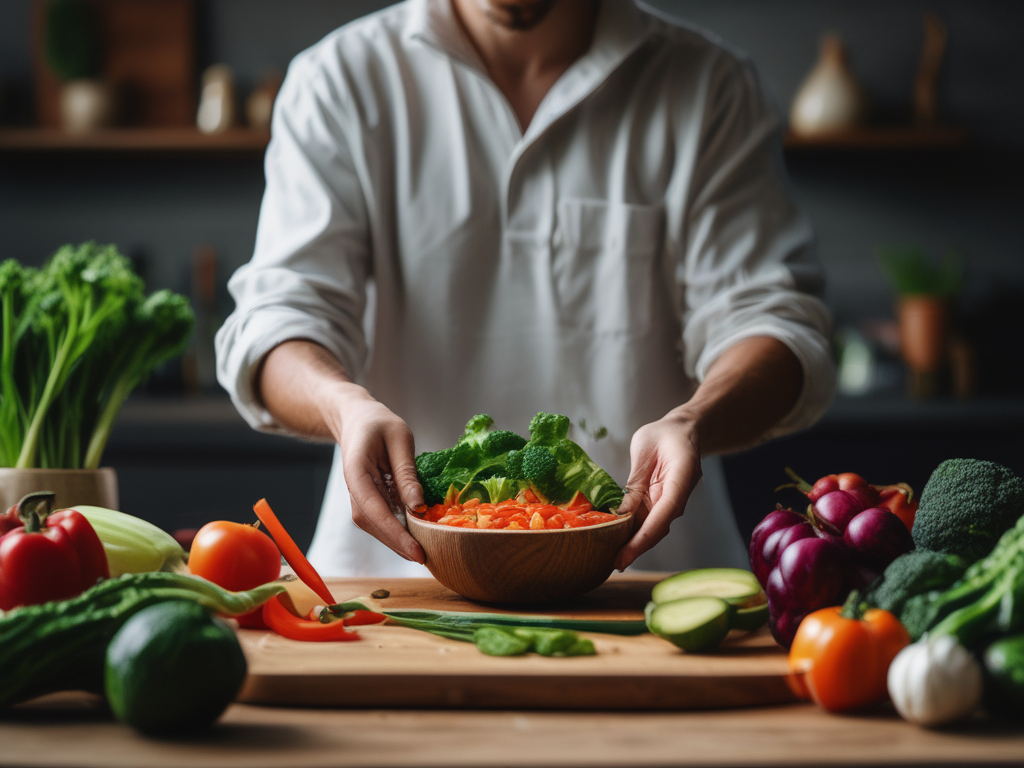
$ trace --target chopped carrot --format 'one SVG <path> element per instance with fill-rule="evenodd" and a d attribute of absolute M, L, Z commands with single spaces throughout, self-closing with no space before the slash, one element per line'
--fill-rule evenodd
<path fill-rule="evenodd" d="M 561 514 L 556 513 L 549 517 L 546 522 L 545 527 L 549 529 L 560 529 L 564 527 L 565 521 Z"/>
<path fill-rule="evenodd" d="M 481 504 L 481 499 L 469 499 L 465 502 L 462 505 L 464 509 L 471 509 L 476 507 Z"/>
<path fill-rule="evenodd" d="M 530 520 L 529 526 L 531 530 L 545 529 L 545 521 L 539 510 L 534 512 Z"/>

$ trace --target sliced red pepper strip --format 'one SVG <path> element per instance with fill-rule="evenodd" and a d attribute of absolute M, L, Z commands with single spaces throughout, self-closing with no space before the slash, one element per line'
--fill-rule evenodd
<path fill-rule="evenodd" d="M 260 499 L 253 507 L 258 519 L 263 523 L 278 546 L 285 560 L 293 569 L 300 580 L 328 605 L 332 605 L 336 602 L 323 580 L 302 553 L 300 549 L 284 528 L 264 498 Z"/>
<path fill-rule="evenodd" d="M 348 631 L 340 621 L 325 624 L 298 616 L 286 603 L 291 603 L 291 598 L 286 595 L 277 595 L 263 605 L 263 619 L 271 630 L 282 636 L 293 640 L 311 642 L 351 641 L 360 639 L 358 634 Z"/>
<path fill-rule="evenodd" d="M 387 615 L 365 610 L 356 610 L 344 619 L 345 626 L 354 626 L 378 624 L 387 620 Z"/>

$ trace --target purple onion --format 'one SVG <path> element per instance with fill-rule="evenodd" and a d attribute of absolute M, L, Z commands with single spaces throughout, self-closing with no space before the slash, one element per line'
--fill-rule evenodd
<path fill-rule="evenodd" d="M 843 490 L 855 498 L 861 510 L 876 507 L 881 500 L 880 495 L 877 490 L 869 485 L 865 485 Z"/>
<path fill-rule="evenodd" d="M 769 513 L 753 531 L 748 552 L 752 571 L 759 582 L 763 587 L 771 570 L 776 564 L 777 556 L 769 563 L 765 561 L 764 553 L 765 549 L 765 541 L 780 531 L 788 529 L 806 522 L 804 518 L 795 512 L 780 509 Z"/>
<path fill-rule="evenodd" d="M 814 515 L 825 531 L 842 537 L 850 520 L 864 509 L 859 499 L 852 492 L 840 490 L 823 495 L 814 505 Z"/>
<path fill-rule="evenodd" d="M 850 572 L 849 555 L 842 546 L 825 539 L 815 537 L 795 541 L 783 551 L 777 567 L 780 576 L 786 604 L 800 607 L 808 611 L 841 603 L 849 591 Z"/>
<path fill-rule="evenodd" d="M 914 543 L 909 531 L 899 518 L 887 508 L 872 508 L 859 513 L 849 523 L 843 537 L 844 542 L 853 555 L 857 562 L 875 571 L 882 571 L 896 558 L 914 548 Z"/>
<path fill-rule="evenodd" d="M 799 625 L 809 612 L 797 609 L 786 609 L 775 611 L 769 603 L 769 628 L 775 640 L 781 645 L 788 650 L 791 646 Z"/>

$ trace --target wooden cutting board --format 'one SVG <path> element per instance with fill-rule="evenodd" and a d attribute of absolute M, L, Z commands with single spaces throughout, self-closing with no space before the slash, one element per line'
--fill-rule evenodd
<path fill-rule="evenodd" d="M 767 630 L 727 640 L 719 649 L 707 654 L 687 654 L 653 635 L 622 636 L 588 633 L 598 652 L 594 657 L 548 658 L 533 655 L 500 659 L 482 654 L 472 645 L 397 626 L 360 626 L 361 641 L 340 643 L 301 643 L 267 632 L 240 630 L 240 639 L 249 664 L 249 675 L 239 700 L 252 703 L 375 708 L 388 707 L 589 710 L 649 710 L 704 709 L 774 704 L 795 700 L 785 681 L 788 669 L 785 651 L 775 644 Z M 489 612 L 510 612 L 468 602 L 431 579 L 351 579 L 328 581 L 335 599 L 342 600 L 386 587 L 392 595 L 381 604 L 390 609 L 430 609 Z M 567 618 L 642 619 L 642 610 L 659 575 L 635 576 L 625 575 L 613 578 L 597 590 L 558 610 L 528 611 Z M 319 601 L 304 586 L 294 585 L 289 588 L 299 607 L 307 610 Z"/>

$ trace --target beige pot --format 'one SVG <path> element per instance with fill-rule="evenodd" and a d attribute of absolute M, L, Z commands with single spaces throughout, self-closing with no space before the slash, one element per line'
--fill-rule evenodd
<path fill-rule="evenodd" d="M 60 93 L 60 111 L 62 128 L 71 133 L 83 133 L 107 127 L 113 123 L 115 112 L 115 96 L 113 87 L 105 81 L 86 79 L 67 81 L 62 85 Z"/>
<path fill-rule="evenodd" d="M 113 468 L 87 469 L 32 469 L 0 468 L 0 511 L 6 510 L 28 493 L 47 490 L 55 493 L 54 510 L 79 505 L 87 505 L 118 509 L 119 505 L 117 475 Z"/>

